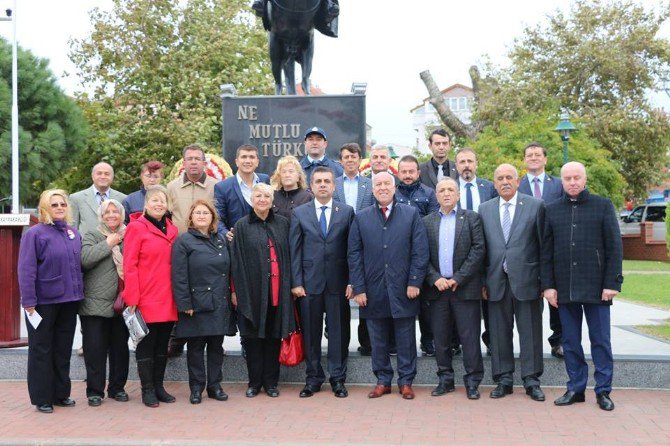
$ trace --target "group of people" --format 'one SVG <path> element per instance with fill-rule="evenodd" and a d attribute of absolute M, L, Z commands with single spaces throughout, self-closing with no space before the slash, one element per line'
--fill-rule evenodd
<path fill-rule="evenodd" d="M 328 378 L 334 397 L 345 398 L 352 298 L 359 305 L 359 352 L 370 356 L 377 384 L 367 396 L 375 399 L 391 392 L 394 374 L 389 355 L 397 354 L 397 388 L 404 399 L 413 399 L 417 357 L 416 321 L 419 317 L 421 351 L 436 358 L 438 383 L 430 395 L 440 396 L 456 390 L 452 358 L 462 348 L 466 397 L 477 400 L 484 372 L 480 336 L 490 355 L 494 387 L 489 396 L 497 399 L 513 392 L 513 328 L 519 332 L 521 375 L 527 396 L 536 401 L 546 400 L 539 381 L 543 371 L 542 316 L 544 299 L 556 312 L 551 318 L 553 356 L 564 357 L 568 376 L 567 392 L 553 403 L 562 406 L 584 401 L 588 372 L 581 344 L 582 314 L 586 315 L 595 367 L 597 403 L 603 410 L 612 410 L 611 389 L 613 369 L 608 308 L 621 286 L 622 245 L 612 202 L 587 191 L 585 166 L 573 161 L 562 166 L 560 179 L 546 174 L 546 149 L 536 142 L 523 149 L 527 173 L 521 180 L 514 165 L 498 165 L 492 182 L 478 177 L 476 152 L 461 148 L 450 161 L 451 136 L 440 128 L 429 136 L 432 158 L 421 165 L 411 154 L 399 160 L 397 178 L 389 170 L 391 158 L 386 146 L 370 148 L 371 179 L 360 174 L 361 148 L 353 143 L 341 146 L 339 163 L 325 156 L 328 140 L 324 129 L 312 126 L 305 135 L 306 155 L 301 161 L 289 155 L 279 160 L 272 177 L 256 172 L 260 161 L 257 147 L 242 144 L 235 153 L 236 174 L 219 182 L 205 174 L 205 152 L 196 144 L 183 149 L 184 172 L 163 188 L 163 164 L 152 160 L 141 166 L 141 190 L 126 196 L 112 189 L 113 169 L 107 162 L 93 166 L 91 187 L 69 196 L 62 190 L 47 190 L 40 196 L 38 224 L 25 232 L 20 248 L 19 277 L 23 306 L 30 317 L 36 311 L 43 320 L 35 327 L 29 324 L 28 384 L 31 401 L 40 412 L 51 413 L 54 406 L 74 406 L 70 395 L 69 360 L 78 313 L 81 321 L 89 406 L 100 406 L 105 395 L 118 401 L 129 401 L 124 388 L 128 374 L 128 332 L 118 311 L 119 295 L 130 312 L 139 310 L 150 330 L 135 349 L 143 403 L 150 407 L 176 401 L 163 385 L 171 335 L 186 342 L 191 404 L 201 403 L 203 394 L 223 402 L 229 397 L 222 388 L 223 338 L 240 333 L 249 375 L 246 396 L 278 396 L 280 342 L 299 327 L 303 333 L 306 379 L 299 396 L 306 399 L 321 390 L 327 376 L 320 363 L 325 314 Z"/>

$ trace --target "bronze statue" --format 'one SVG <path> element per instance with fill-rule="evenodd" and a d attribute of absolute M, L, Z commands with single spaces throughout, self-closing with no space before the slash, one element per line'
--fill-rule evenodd
<path fill-rule="evenodd" d="M 326 36 L 337 37 L 338 27 L 339 4 L 338 0 L 254 0 L 252 8 L 263 20 L 264 27 L 269 33 L 269 49 L 272 66 L 272 71 L 275 82 L 275 94 L 282 95 L 282 67 L 284 72 L 287 94 L 296 95 L 295 82 L 294 62 L 298 62 L 302 69 L 302 89 L 306 95 L 310 95 L 310 79 L 314 48 L 314 28 Z"/>

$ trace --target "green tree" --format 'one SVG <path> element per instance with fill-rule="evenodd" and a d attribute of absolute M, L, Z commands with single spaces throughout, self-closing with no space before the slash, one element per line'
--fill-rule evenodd
<path fill-rule="evenodd" d="M 531 141 L 538 142 L 548 149 L 548 158 L 547 171 L 553 175 L 559 176 L 562 163 L 562 143 L 557 133 L 551 127 L 558 119 L 557 115 L 552 116 L 549 108 L 540 112 L 518 115 L 514 121 L 500 121 L 497 126 L 487 126 L 476 140 L 468 142 L 478 155 L 478 174 L 485 178 L 492 178 L 496 166 L 502 163 L 509 163 L 518 168 L 520 176 L 526 173 L 523 163 L 523 148 Z M 582 162 L 586 166 L 589 190 L 595 193 L 610 197 L 617 207 L 622 204 L 624 180 L 617 168 L 616 163 L 610 160 L 611 155 L 607 150 L 601 149 L 599 143 L 586 132 L 578 131 L 571 136 L 569 147 L 570 160 Z"/>
<path fill-rule="evenodd" d="M 47 60 L 38 58 L 28 51 L 18 48 L 17 60 L 18 72 L 19 146 L 19 195 L 22 204 L 32 206 L 36 205 L 40 193 L 77 159 L 85 145 L 87 130 L 81 111 L 73 100 L 66 96 L 58 86 L 55 77 L 49 69 Z M 0 199 L 11 195 L 11 160 L 12 46 L 6 41 L 0 38 L 0 167 Z"/>
<path fill-rule="evenodd" d="M 95 9 L 90 13 L 94 31 L 85 39 L 72 42 L 71 59 L 78 68 L 83 88 L 92 93 L 79 95 L 79 100 L 92 129 L 88 152 L 68 174 L 64 182 L 74 188 L 86 187 L 91 166 L 102 159 L 115 166 L 117 174 L 114 186 L 127 192 L 136 188 L 139 165 L 151 158 L 159 159 L 169 165 L 178 159 L 184 146 L 196 141 L 213 150 L 221 148 L 221 111 L 220 84 L 233 83 L 240 94 L 269 94 L 272 90 L 266 35 L 259 22 L 250 12 L 248 0 L 190 0 L 184 3 L 170 0 L 114 0 L 111 12 Z"/>
<path fill-rule="evenodd" d="M 476 119 L 494 126 L 499 122 L 512 120 L 528 111 L 538 111 L 545 108 L 549 97 L 581 118 L 585 132 L 594 137 L 600 146 L 608 150 L 627 183 L 626 194 L 639 198 L 646 196 L 648 186 L 659 181 L 663 166 L 668 165 L 668 149 L 670 142 L 670 126 L 666 115 L 653 110 L 646 97 L 647 91 L 660 89 L 670 78 L 670 41 L 657 34 L 670 15 L 670 4 L 660 4 L 657 11 L 649 10 L 628 0 L 605 2 L 597 0 L 576 0 L 567 13 L 557 11 L 540 24 L 526 28 L 510 50 L 510 68 L 488 67 L 488 78 L 495 80 L 483 83 L 480 96 L 489 100 L 477 102 Z"/>

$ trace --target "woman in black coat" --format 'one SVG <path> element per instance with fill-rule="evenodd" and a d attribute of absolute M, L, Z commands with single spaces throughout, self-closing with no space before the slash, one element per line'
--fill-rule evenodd
<path fill-rule="evenodd" d="M 287 337 L 295 328 L 294 306 L 290 290 L 290 265 L 288 241 L 289 220 L 272 212 L 273 190 L 269 185 L 258 183 L 252 190 L 252 212 L 238 221 L 235 226 L 233 245 L 233 275 L 235 290 L 233 294 L 233 302 L 237 307 L 239 330 L 245 344 L 249 381 L 246 397 L 255 397 L 262 386 L 270 397 L 278 396 L 279 363 L 278 359 L 281 339 Z"/>
<path fill-rule="evenodd" d="M 274 195 L 272 209 L 275 214 L 281 215 L 290 220 L 294 209 L 299 206 L 310 201 L 315 197 L 307 190 L 306 176 L 297 158 L 290 156 L 285 156 L 278 161 L 276 169 L 269 182 L 275 190 Z"/>
<path fill-rule="evenodd" d="M 192 404 L 200 404 L 203 391 L 206 387 L 208 397 L 221 401 L 227 400 L 228 396 L 221 387 L 223 356 L 223 339 L 225 334 L 234 335 L 234 327 L 231 328 L 230 275 L 231 262 L 228 244 L 224 234 L 217 234 L 218 219 L 215 210 L 209 202 L 204 200 L 196 200 L 190 208 L 188 220 L 188 231 L 179 236 L 172 249 L 172 278 L 173 294 L 178 310 L 178 322 L 176 328 L 176 338 L 187 338 L 187 360 Z M 205 373 L 205 363 L 204 352 L 207 346 L 207 373 Z"/>

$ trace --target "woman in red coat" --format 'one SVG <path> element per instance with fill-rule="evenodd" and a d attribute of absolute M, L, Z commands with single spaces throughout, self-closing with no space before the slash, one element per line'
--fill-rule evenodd
<path fill-rule="evenodd" d="M 138 217 L 133 216 L 126 230 L 124 243 L 123 264 L 125 283 L 123 298 L 132 311 L 139 310 L 149 328 L 149 334 L 139 342 L 136 349 L 136 359 L 142 390 L 142 401 L 147 407 L 158 407 L 159 401 L 169 403 L 174 402 L 175 398 L 164 390 L 163 382 L 167 359 L 168 340 L 174 323 L 177 319 L 177 309 L 172 295 L 171 276 L 171 253 L 172 245 L 179 232 L 166 215 L 168 208 L 167 190 L 161 186 L 153 186 L 146 191 L 144 213 Z"/>

